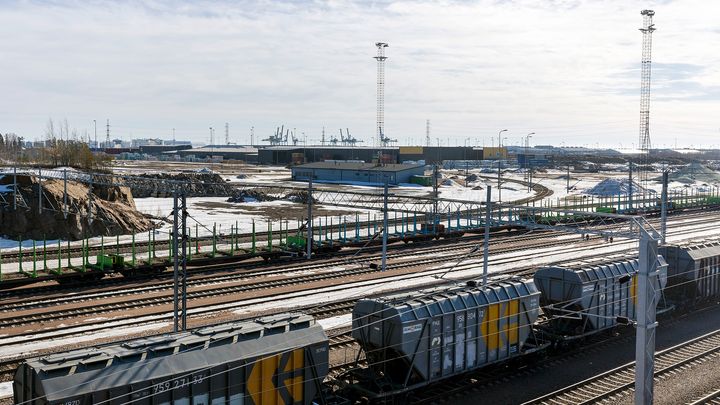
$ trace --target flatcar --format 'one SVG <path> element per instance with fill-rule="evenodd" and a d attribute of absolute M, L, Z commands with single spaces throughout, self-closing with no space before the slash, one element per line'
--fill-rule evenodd
<path fill-rule="evenodd" d="M 532 339 L 532 326 L 539 316 L 539 293 L 532 281 L 512 280 L 493 284 L 483 288 L 472 283 L 457 287 L 445 287 L 421 291 L 411 295 L 401 295 L 359 300 L 353 310 L 353 324 L 352 335 L 366 356 L 369 366 L 352 375 L 354 389 L 371 399 L 397 395 L 421 386 L 528 353 L 539 348 Z"/>
<path fill-rule="evenodd" d="M 243 404 L 311 404 L 322 391 L 322 382 L 328 373 L 328 340 L 321 326 L 311 316 L 299 314 L 284 314 L 251 321 L 237 322 L 185 332 L 163 335 L 29 359 L 18 367 L 13 384 L 15 402 L 30 405 L 80 405 L 101 403 L 116 404 L 184 404 L 188 405 Z"/>

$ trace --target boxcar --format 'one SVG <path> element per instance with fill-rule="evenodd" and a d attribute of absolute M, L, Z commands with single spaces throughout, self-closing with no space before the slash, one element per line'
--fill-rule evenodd
<path fill-rule="evenodd" d="M 411 294 L 359 300 L 353 310 L 353 336 L 362 348 L 368 361 L 369 374 L 382 377 L 384 386 L 376 385 L 377 392 L 373 392 L 373 386 L 365 381 L 366 394 L 378 396 L 403 392 L 417 386 L 434 382 L 516 356 L 530 349 L 529 336 L 531 332 L 531 327 L 539 315 L 539 295 L 532 281 L 511 280 L 503 282 L 494 283 L 485 288 L 470 284 L 466 286 L 438 288 Z"/>
<path fill-rule="evenodd" d="M 720 294 L 720 241 L 715 240 L 706 242 L 690 242 L 660 247 L 660 252 L 668 262 L 668 282 L 667 295 L 676 305 L 691 304 L 701 301 L 717 298 Z"/>
<path fill-rule="evenodd" d="M 551 332 L 556 334 L 581 336 L 617 326 L 619 317 L 636 320 L 637 284 L 638 259 L 633 259 L 607 263 L 602 258 L 600 262 L 582 261 L 566 264 L 561 267 L 547 267 L 539 269 L 534 276 L 535 283 L 541 294 L 541 304 L 544 314 L 550 318 Z M 665 286 L 667 278 L 665 261 L 659 255 L 660 273 L 656 290 L 661 291 Z"/>
<path fill-rule="evenodd" d="M 163 335 L 29 359 L 18 368 L 13 385 L 15 403 L 80 405 L 101 403 L 114 404 L 227 404 L 310 404 L 320 392 L 322 381 L 328 373 L 328 341 L 322 328 L 310 316 L 298 314 L 285 314 L 251 321 L 231 323 L 198 329 L 194 331 Z"/>

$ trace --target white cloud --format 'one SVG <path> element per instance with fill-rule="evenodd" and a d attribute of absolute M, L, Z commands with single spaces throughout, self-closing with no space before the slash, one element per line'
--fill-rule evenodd
<path fill-rule="evenodd" d="M 716 114 L 720 100 L 720 55 L 716 52 L 720 39 L 715 18 L 720 6 L 698 0 L 649 2 L 561 0 L 412 2 L 408 1 L 357 2 L 336 0 L 296 2 L 261 1 L 169 2 L 7 2 L 0 4 L 0 56 L 4 62 L 0 79 L 0 131 L 14 131 L 31 137 L 40 136 L 48 117 L 66 118 L 75 126 L 92 130 L 92 120 L 110 118 L 117 137 L 168 136 L 175 126 L 178 136 L 206 142 L 209 125 L 219 128 L 230 121 L 232 138 L 247 143 L 250 125 L 264 138 L 282 123 L 317 140 L 323 125 L 333 134 L 342 126 L 370 143 L 375 127 L 375 41 L 387 41 L 386 134 L 404 141 L 424 142 L 425 119 L 432 119 L 432 136 L 461 145 L 466 137 L 490 140 L 497 128 L 508 128 L 511 144 L 531 130 L 537 143 L 629 145 L 637 139 L 641 8 L 655 8 L 654 61 L 667 65 L 684 64 L 698 67 L 679 81 L 671 76 L 659 76 L 653 86 L 651 125 L 654 144 L 673 143 L 675 136 L 693 144 L 720 144 Z"/>

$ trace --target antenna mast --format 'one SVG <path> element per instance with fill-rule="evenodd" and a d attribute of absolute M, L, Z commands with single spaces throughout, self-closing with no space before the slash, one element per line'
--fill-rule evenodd
<path fill-rule="evenodd" d="M 648 174 L 647 167 L 650 163 L 649 155 L 650 155 L 651 144 L 649 128 L 651 69 L 652 34 L 655 30 L 653 22 L 653 17 L 655 13 L 653 10 L 642 10 L 641 14 L 643 17 L 643 28 L 639 28 L 643 35 L 642 48 L 641 73 L 640 125 L 639 138 L 639 143 L 641 154 L 641 164 L 638 169 L 638 179 L 646 185 Z"/>
<path fill-rule="evenodd" d="M 377 56 L 373 58 L 377 59 L 377 129 L 378 145 L 383 146 L 385 137 L 384 122 L 384 98 L 385 76 L 385 61 L 387 58 L 385 55 L 385 50 L 388 46 L 388 43 L 378 42 L 374 44 L 377 48 Z"/>

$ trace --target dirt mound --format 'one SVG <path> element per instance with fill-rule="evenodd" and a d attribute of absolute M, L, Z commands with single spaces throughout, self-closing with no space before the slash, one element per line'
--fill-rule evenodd
<path fill-rule="evenodd" d="M 64 194 L 64 182 L 59 179 L 42 179 L 42 199 L 38 198 L 40 188 L 36 176 L 18 176 L 18 205 L 15 211 L 12 205 L 12 185 L 6 186 L 2 197 L 11 203 L 0 210 L 0 232 L 5 236 L 12 238 L 35 239 L 56 239 L 73 240 L 100 235 L 111 236 L 146 231 L 154 227 L 151 217 L 137 211 L 130 188 L 95 185 L 92 190 L 85 184 L 74 181 L 67 181 L 67 200 Z M 3 180 L 7 181 L 11 177 L 7 176 Z M 38 207 L 42 200 L 42 210 Z M 67 218 L 64 211 L 67 205 Z"/>
<path fill-rule="evenodd" d="M 714 170 L 699 163 L 691 163 L 691 164 L 676 171 L 669 174 L 669 181 L 675 181 L 687 184 L 691 184 L 696 182 L 701 182 L 713 184 L 720 182 L 720 172 Z M 662 176 L 655 180 L 662 181 Z"/>
<path fill-rule="evenodd" d="M 172 190 L 176 190 L 180 193 L 188 197 L 201 196 L 219 196 L 221 197 L 233 195 L 234 187 L 226 183 L 222 176 L 214 173 L 199 172 L 197 173 L 186 173 L 172 174 L 162 173 L 139 176 L 133 179 L 137 186 L 133 186 L 131 191 L 135 198 L 156 197 L 172 197 Z"/>

